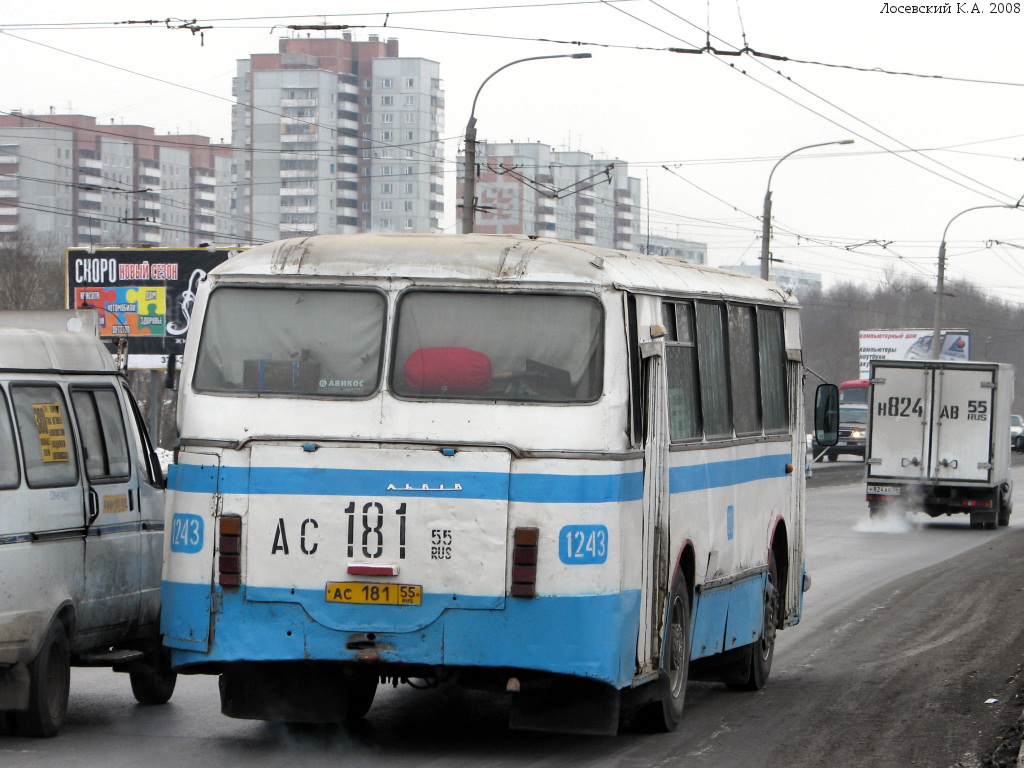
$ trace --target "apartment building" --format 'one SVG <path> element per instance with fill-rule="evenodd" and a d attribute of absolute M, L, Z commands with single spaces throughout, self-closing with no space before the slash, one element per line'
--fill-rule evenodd
<path fill-rule="evenodd" d="M 232 218 L 231 151 L 227 145 L 211 143 L 208 137 L 193 135 L 158 135 L 151 126 L 100 124 L 92 116 L 51 114 L 39 116 L 14 113 L 0 116 L 0 238 L 24 229 L 55 236 L 62 247 L 129 245 L 176 247 L 196 245 L 202 242 L 242 243 L 244 236 L 241 220 Z"/>
<path fill-rule="evenodd" d="M 484 233 L 513 233 L 564 238 L 611 248 L 634 250 L 640 234 L 638 211 L 641 181 L 628 175 L 628 164 L 620 159 L 598 158 L 583 151 L 556 151 L 543 143 L 507 143 L 477 142 L 476 214 L 474 231 Z M 462 201 L 464 157 L 458 159 L 459 175 L 457 195 Z"/>
<path fill-rule="evenodd" d="M 255 54 L 239 61 L 233 86 L 232 139 L 237 179 L 235 212 L 244 220 L 253 243 L 300 235 L 363 232 L 440 232 L 443 209 L 443 147 L 439 138 L 443 125 L 444 95 L 437 62 L 419 58 L 399 58 L 397 39 L 381 40 L 377 35 L 358 42 L 348 32 L 341 38 L 282 38 L 277 54 Z"/>
<path fill-rule="evenodd" d="M 707 244 L 690 240 L 657 235 L 641 235 L 634 249 L 641 253 L 664 256 L 679 259 L 694 264 L 707 265 Z"/>

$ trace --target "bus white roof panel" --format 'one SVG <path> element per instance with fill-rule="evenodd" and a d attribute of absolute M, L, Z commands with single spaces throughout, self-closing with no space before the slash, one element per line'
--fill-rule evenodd
<path fill-rule="evenodd" d="M 288 275 L 334 277 L 387 277 L 416 280 L 448 280 L 616 285 L 638 290 L 698 295 L 727 295 L 762 302 L 796 304 L 795 299 L 773 284 L 748 275 L 684 262 L 678 259 L 602 248 L 570 241 L 514 235 L 358 234 L 313 236 L 279 241 L 255 247 L 234 257 L 214 269 L 210 274 L 238 276 Z"/>

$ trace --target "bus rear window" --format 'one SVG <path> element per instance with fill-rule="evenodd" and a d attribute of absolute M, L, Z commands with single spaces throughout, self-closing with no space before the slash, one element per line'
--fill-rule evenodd
<path fill-rule="evenodd" d="M 414 398 L 573 403 L 596 401 L 602 392 L 603 311 L 598 301 L 590 297 L 562 295 L 474 293 L 415 291 L 405 294 L 398 307 L 395 345 L 390 388 L 396 395 Z"/>
<path fill-rule="evenodd" d="M 352 397 L 367 396 L 376 390 L 380 377 L 386 306 L 385 295 L 373 291 L 339 290 L 243 288 L 219 288 L 209 295 L 193 382 L 197 391 L 260 394 L 289 394 Z"/>

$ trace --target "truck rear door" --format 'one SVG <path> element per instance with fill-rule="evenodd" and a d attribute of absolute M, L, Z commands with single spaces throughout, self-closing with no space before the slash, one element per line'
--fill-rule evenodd
<path fill-rule="evenodd" d="M 931 461 L 928 475 L 937 480 L 988 482 L 992 471 L 992 459 L 990 453 L 994 391 L 995 393 L 994 369 L 939 369 L 934 372 L 934 395 L 932 408 Z"/>
<path fill-rule="evenodd" d="M 914 480 L 923 478 L 928 467 L 929 433 L 926 415 L 929 411 L 931 394 L 931 371 L 922 367 L 877 367 L 873 368 L 872 393 L 870 405 L 867 459 L 867 478 L 892 478 Z"/>

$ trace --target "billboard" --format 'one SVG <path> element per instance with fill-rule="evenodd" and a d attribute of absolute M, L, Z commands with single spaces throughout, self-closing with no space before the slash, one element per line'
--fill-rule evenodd
<path fill-rule="evenodd" d="M 931 359 L 931 342 L 934 329 L 877 329 L 859 331 L 859 367 L 861 379 L 868 379 L 870 361 L 878 359 Z M 942 343 L 939 360 L 970 360 L 970 331 L 962 329 L 942 330 Z"/>
<path fill-rule="evenodd" d="M 69 248 L 66 253 L 66 305 L 68 309 L 97 308 L 99 315 L 99 336 L 114 351 L 118 339 L 128 338 L 128 367 L 132 369 L 164 369 L 170 354 L 181 355 L 189 326 L 191 310 L 198 284 L 209 271 L 242 249 L 172 248 Z"/>

